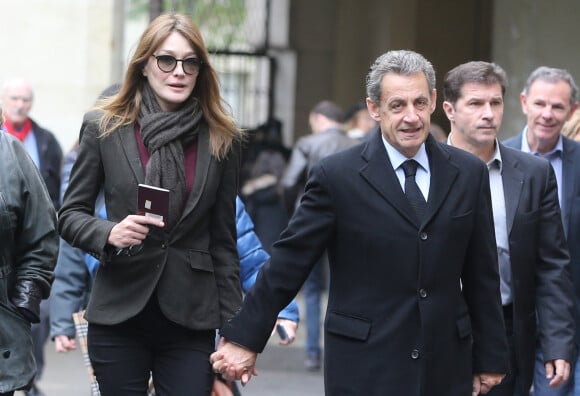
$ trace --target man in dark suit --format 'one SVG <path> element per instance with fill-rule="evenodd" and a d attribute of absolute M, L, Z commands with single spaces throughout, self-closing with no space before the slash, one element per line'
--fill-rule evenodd
<path fill-rule="evenodd" d="M 501 126 L 507 78 L 504 70 L 496 64 L 478 61 L 459 65 L 445 74 L 443 107 L 451 125 L 448 143 L 472 153 L 488 164 L 500 277 L 500 288 L 507 334 L 511 355 L 511 372 L 502 383 L 491 391 L 489 395 L 504 396 L 523 395 L 528 393 L 532 383 L 534 369 L 537 322 L 542 348 L 546 357 L 546 369 L 550 374 L 550 386 L 557 387 L 567 380 L 570 374 L 570 365 L 574 357 L 574 337 L 573 294 L 568 252 L 560 215 L 555 174 L 548 161 L 506 147 L 497 141 L 497 134 Z"/>
<path fill-rule="evenodd" d="M 429 61 L 413 51 L 390 51 L 377 58 L 367 76 L 367 104 L 370 114 L 380 125 L 368 142 L 325 158 L 312 168 L 301 203 L 281 238 L 274 246 L 270 263 L 266 265 L 237 315 L 221 328 L 222 337 L 218 351 L 210 357 L 214 369 L 229 378 L 241 378 L 245 383 L 255 372 L 256 353 L 263 350 L 275 320 L 277 307 L 283 307 L 296 293 L 316 261 L 327 247 L 330 266 L 330 290 L 325 325 L 325 389 L 327 395 L 352 395 L 461 396 L 487 392 L 502 379 L 508 368 L 507 346 L 501 308 L 497 262 L 487 169 L 481 161 L 466 152 L 437 142 L 429 135 L 430 117 L 436 106 L 435 73 Z M 418 166 L 415 177 L 403 175 L 408 164 Z"/>
<path fill-rule="evenodd" d="M 565 70 L 541 66 L 531 73 L 520 96 L 523 113 L 526 115 L 527 121 L 525 128 L 520 134 L 506 141 L 505 145 L 545 158 L 552 164 L 556 177 L 563 224 L 571 259 L 571 267 L 574 289 L 576 332 L 576 353 L 578 350 L 580 325 L 580 199 L 580 144 L 561 135 L 562 127 L 578 107 L 578 89 L 571 74 Z M 580 394 L 580 365 L 577 359 L 573 365 L 574 375 L 561 387 L 554 389 L 549 387 L 550 380 L 549 375 L 544 366 L 548 357 L 543 355 L 546 351 L 538 344 L 536 354 L 536 364 L 534 376 L 534 395 L 539 396 L 568 396 Z M 540 342 L 543 334 L 539 332 L 538 337 Z"/>

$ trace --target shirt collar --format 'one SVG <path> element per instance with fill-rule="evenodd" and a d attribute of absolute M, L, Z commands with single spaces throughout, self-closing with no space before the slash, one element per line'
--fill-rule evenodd
<path fill-rule="evenodd" d="M 494 147 L 494 154 L 490 161 L 487 162 L 488 169 L 491 169 L 496 163 L 501 174 L 502 168 L 502 162 L 501 153 L 500 153 L 498 140 L 499 139 L 495 138 Z M 451 132 L 448 136 L 447 140 L 447 144 L 451 146 L 453 146 L 451 138 L 452 134 Z"/>
<path fill-rule="evenodd" d="M 392 146 L 385 138 L 385 137 L 381 135 L 384 144 L 388 154 L 388 155 L 394 170 L 398 169 L 403 162 L 409 159 Z M 427 172 L 429 172 L 429 162 L 428 157 L 426 152 L 425 143 L 422 143 L 417 153 L 411 158 L 418 162 L 421 167 Z"/>
<path fill-rule="evenodd" d="M 529 146 L 527 136 L 528 132 L 528 128 L 529 127 L 525 126 L 522 133 L 522 140 L 521 147 L 522 151 L 536 155 L 539 155 L 543 157 L 550 157 L 556 155 L 560 156 L 563 151 L 563 139 L 561 133 L 554 148 L 546 154 L 542 155 L 536 152 L 532 152 Z"/>

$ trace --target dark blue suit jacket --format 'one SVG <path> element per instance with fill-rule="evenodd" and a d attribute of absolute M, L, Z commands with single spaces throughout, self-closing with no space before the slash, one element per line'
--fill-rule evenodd
<path fill-rule="evenodd" d="M 567 240 L 571 261 L 571 269 L 573 280 L 575 299 L 576 341 L 577 345 L 580 345 L 580 277 L 580 143 L 563 136 L 562 171 L 562 199 L 563 203 L 562 214 L 562 221 Z M 522 133 L 503 142 L 506 146 L 515 148 L 521 151 Z"/>

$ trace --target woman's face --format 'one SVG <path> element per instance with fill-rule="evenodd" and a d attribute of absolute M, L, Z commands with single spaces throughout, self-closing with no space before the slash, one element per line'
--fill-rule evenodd
<path fill-rule="evenodd" d="M 179 33 L 173 31 L 159 47 L 149 59 L 143 70 L 143 75 L 147 78 L 150 85 L 162 110 L 165 111 L 175 111 L 189 98 L 195 86 L 197 77 L 199 73 L 199 67 L 196 68 L 197 60 L 191 58 L 197 58 L 196 53 L 187 40 Z M 170 70 L 173 65 L 172 58 L 178 60 L 172 70 Z M 170 71 L 163 71 L 158 65 L 164 69 Z"/>

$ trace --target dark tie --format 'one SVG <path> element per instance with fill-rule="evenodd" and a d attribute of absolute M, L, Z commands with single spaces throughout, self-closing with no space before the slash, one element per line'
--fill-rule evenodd
<path fill-rule="evenodd" d="M 426 202 L 416 182 L 415 177 L 418 165 L 420 165 L 414 160 L 410 159 L 402 163 L 401 167 L 403 168 L 405 175 L 405 194 L 420 223 L 423 219 L 426 208 Z"/>

